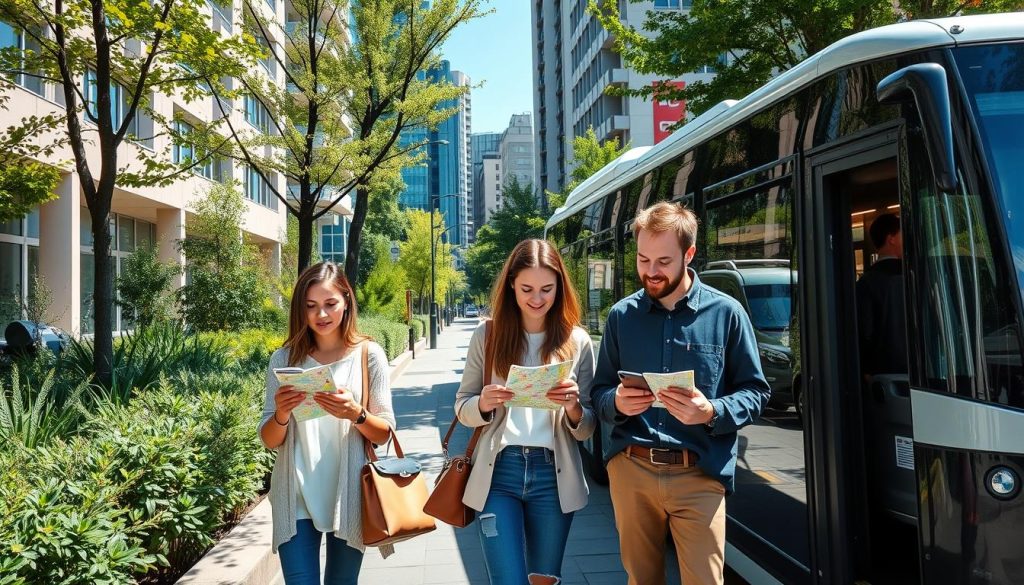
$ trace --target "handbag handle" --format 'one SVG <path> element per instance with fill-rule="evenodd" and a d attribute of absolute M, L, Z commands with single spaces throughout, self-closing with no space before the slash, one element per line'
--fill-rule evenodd
<path fill-rule="evenodd" d="M 368 342 L 363 342 L 361 361 L 362 373 L 362 384 L 363 390 L 361 398 L 361 404 L 364 409 L 368 409 L 369 395 L 370 391 L 368 365 Z M 404 453 L 401 447 L 396 434 L 393 429 L 388 428 L 389 436 L 388 441 L 394 443 L 395 448 L 398 458 L 404 458 Z M 377 462 L 378 458 L 373 448 L 368 440 L 364 438 L 364 449 L 367 459 L 371 462 Z"/>
<path fill-rule="evenodd" d="M 485 355 L 483 377 L 483 386 L 489 385 L 492 377 L 492 369 L 491 356 L 489 351 L 492 319 L 485 320 L 485 332 L 484 351 Z M 446 461 L 449 459 L 448 446 L 451 437 L 455 429 L 459 422 L 458 413 L 457 413 L 442 441 L 442 447 L 443 455 Z M 474 431 L 467 446 L 465 456 L 471 459 L 477 443 L 482 432 L 483 427 L 477 427 Z"/>

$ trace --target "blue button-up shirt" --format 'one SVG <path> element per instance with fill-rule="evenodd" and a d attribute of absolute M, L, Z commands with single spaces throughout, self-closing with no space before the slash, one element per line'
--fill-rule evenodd
<path fill-rule="evenodd" d="M 735 299 L 701 282 L 691 269 L 692 287 L 670 312 L 642 289 L 616 303 L 609 312 L 600 348 L 597 370 L 592 389 L 593 403 L 602 422 L 612 425 L 611 440 L 603 446 L 606 461 L 631 444 L 653 448 L 690 449 L 699 455 L 698 467 L 724 485 L 728 493 L 733 492 L 738 429 L 756 420 L 768 403 L 770 388 L 762 371 L 754 332 L 748 315 Z M 712 430 L 704 425 L 687 425 L 680 422 L 665 409 L 652 407 L 640 415 L 624 416 L 613 405 L 619 370 L 647 373 L 693 370 L 695 385 L 712 403 L 718 418 Z"/>

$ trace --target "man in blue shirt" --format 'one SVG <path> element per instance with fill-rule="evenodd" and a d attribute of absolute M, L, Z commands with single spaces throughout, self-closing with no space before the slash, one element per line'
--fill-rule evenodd
<path fill-rule="evenodd" d="M 662 202 L 640 212 L 633 227 L 637 245 L 637 269 L 644 288 L 615 304 L 608 315 L 591 395 L 599 417 L 613 428 L 605 452 L 622 559 L 631 585 L 664 585 L 664 543 L 670 530 L 675 544 L 683 583 L 719 584 L 723 582 L 725 531 L 725 495 L 733 491 L 738 429 L 756 420 L 769 400 L 770 388 L 762 372 L 753 328 L 745 311 L 736 300 L 702 283 L 689 265 L 696 251 L 697 219 L 692 212 L 677 204 Z M 673 388 L 659 393 L 661 407 L 652 407 L 656 398 L 648 389 L 620 385 L 619 370 L 641 373 L 664 373 L 693 370 L 695 389 Z"/>

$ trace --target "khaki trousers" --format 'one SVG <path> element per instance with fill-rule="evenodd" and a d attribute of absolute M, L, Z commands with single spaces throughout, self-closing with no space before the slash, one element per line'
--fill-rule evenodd
<path fill-rule="evenodd" d="M 676 548 L 682 585 L 719 585 L 723 584 L 725 532 L 725 488 L 721 483 L 705 474 L 697 467 L 686 468 L 681 465 L 659 465 L 620 452 L 610 460 L 607 467 L 610 481 L 610 491 L 620 542 L 621 559 L 629 578 L 629 585 L 665 585 L 665 541 L 670 530 Z"/>

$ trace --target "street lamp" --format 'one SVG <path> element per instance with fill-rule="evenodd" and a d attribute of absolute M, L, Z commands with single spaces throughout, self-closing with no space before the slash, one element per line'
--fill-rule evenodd
<path fill-rule="evenodd" d="M 436 349 L 436 338 L 438 319 L 438 308 L 435 297 L 436 293 L 436 264 L 435 262 L 437 241 L 452 229 L 460 228 L 471 225 L 470 223 L 460 223 L 447 227 L 434 237 L 434 232 L 435 226 L 433 222 L 433 212 L 431 218 L 431 304 L 430 325 L 431 329 L 430 334 L 430 349 Z M 446 196 L 437 198 L 439 199 L 452 196 L 447 194 Z"/>
<path fill-rule="evenodd" d="M 436 302 L 436 276 L 435 272 L 436 240 L 434 234 L 436 227 L 434 218 L 435 216 L 435 211 L 439 209 L 440 200 L 455 197 L 460 197 L 461 193 L 455 193 L 442 196 L 431 196 L 430 223 L 431 245 L 431 285 L 430 306 L 429 325 L 430 329 L 429 340 L 429 349 L 436 349 L 437 345 L 436 337 L 437 333 L 438 314 L 438 310 Z M 439 140 L 437 144 L 448 144 L 447 140 Z"/>

